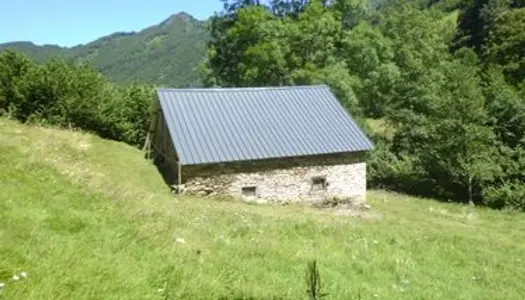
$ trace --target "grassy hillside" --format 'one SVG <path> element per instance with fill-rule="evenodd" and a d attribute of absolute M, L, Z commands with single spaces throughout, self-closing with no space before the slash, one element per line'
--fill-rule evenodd
<path fill-rule="evenodd" d="M 198 65 L 205 56 L 206 46 L 205 44 L 208 34 L 205 28 L 205 23 L 197 20 L 185 13 L 181 13 L 172 16 L 159 24 L 147 28 L 138 32 L 118 32 L 83 45 L 67 48 L 50 45 L 38 46 L 29 42 L 19 42 L 0 44 L 0 50 L 11 49 L 23 52 L 38 61 L 42 62 L 52 57 L 60 57 L 73 60 L 88 61 L 98 70 L 118 83 L 127 83 L 134 82 L 155 84 L 173 87 L 194 86 L 199 85 Z"/>
<path fill-rule="evenodd" d="M 85 134 L 26 126 L 0 118 L 0 282 L 7 283 L 0 295 L 2 299 L 304 299 L 306 261 L 318 258 L 324 291 L 329 293 L 328 299 L 403 299 L 523 299 L 525 295 L 525 219 L 523 214 L 495 211 L 398 196 L 379 191 L 368 193 L 372 211 L 358 217 L 294 206 L 272 207 L 185 197 L 174 198 L 166 189 L 154 167 L 143 159 L 139 151 L 129 146 Z M 12 275 L 27 272 L 29 278 L 13 281 Z"/>

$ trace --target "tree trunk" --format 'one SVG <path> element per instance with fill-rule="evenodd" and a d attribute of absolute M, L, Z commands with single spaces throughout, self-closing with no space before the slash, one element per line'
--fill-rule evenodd
<path fill-rule="evenodd" d="M 471 175 L 469 175 L 468 180 L 468 195 L 469 205 L 474 205 L 472 191 L 472 183 L 473 179 Z"/>

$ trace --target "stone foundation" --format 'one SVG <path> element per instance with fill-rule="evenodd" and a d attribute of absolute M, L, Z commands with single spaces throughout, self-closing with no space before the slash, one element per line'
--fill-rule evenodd
<path fill-rule="evenodd" d="M 235 163 L 207 166 L 183 167 L 183 173 L 184 189 L 185 193 L 200 195 L 224 195 L 238 197 L 248 201 L 265 202 L 297 202 L 316 203 L 335 198 L 343 200 L 348 200 L 356 204 L 361 204 L 365 203 L 366 187 L 366 164 L 362 153 L 331 156 L 285 159 L 244 163 Z"/>

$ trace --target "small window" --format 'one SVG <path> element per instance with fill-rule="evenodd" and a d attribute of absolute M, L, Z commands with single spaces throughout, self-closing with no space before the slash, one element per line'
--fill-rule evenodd
<path fill-rule="evenodd" d="M 322 190 L 326 189 L 327 186 L 326 177 L 313 177 L 312 180 L 312 190 Z"/>
<path fill-rule="evenodd" d="M 242 194 L 245 196 L 256 196 L 256 188 L 257 187 L 253 186 L 242 187 Z"/>

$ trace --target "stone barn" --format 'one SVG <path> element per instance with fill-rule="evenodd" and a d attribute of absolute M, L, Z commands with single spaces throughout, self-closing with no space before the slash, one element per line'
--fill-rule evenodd
<path fill-rule="evenodd" d="M 330 199 L 349 200 L 361 203 L 365 201 L 366 191 L 366 154 L 374 146 L 327 86 L 310 86 L 253 88 L 157 89 L 159 105 L 150 133 L 151 148 L 157 164 L 168 182 L 178 192 L 200 195 L 228 195 L 259 202 L 315 202 Z"/>

